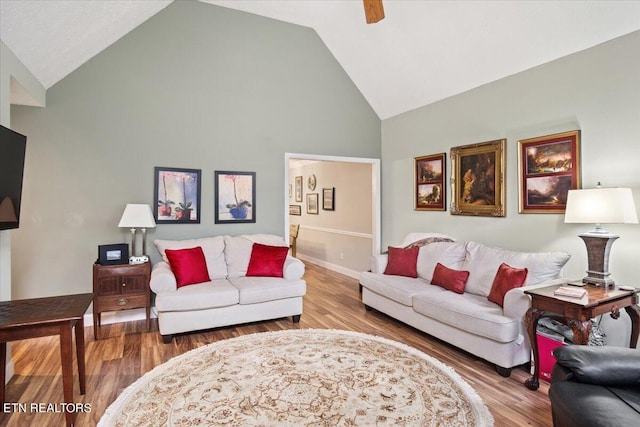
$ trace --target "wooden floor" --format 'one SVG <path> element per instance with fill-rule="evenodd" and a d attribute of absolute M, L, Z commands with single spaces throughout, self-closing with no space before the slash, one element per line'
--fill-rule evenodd
<path fill-rule="evenodd" d="M 375 311 L 366 311 L 361 303 L 357 280 L 307 263 L 307 293 L 304 299 L 304 312 L 299 324 L 295 324 L 288 318 L 177 336 L 171 344 L 163 344 L 154 319 L 150 333 L 146 331 L 144 321 L 124 323 L 102 326 L 101 339 L 95 342 L 92 327 L 85 328 L 87 382 L 85 395 L 79 395 L 77 374 L 74 379 L 75 402 L 87 404 L 89 411 L 78 415 L 76 426 L 95 426 L 106 409 L 127 386 L 154 367 L 177 355 L 212 342 L 237 336 L 267 331 L 303 328 L 337 329 L 357 331 L 381 336 L 408 344 L 436 358 L 455 369 L 480 395 L 494 416 L 496 426 L 552 426 L 548 396 L 548 385 L 542 381 L 539 391 L 529 391 L 522 383 L 529 376 L 524 368 L 514 370 L 510 378 L 501 378 L 490 364 Z M 6 388 L 7 401 L 27 404 L 36 403 L 59 403 L 63 402 L 59 347 L 57 336 L 15 342 L 11 345 L 16 372 Z M 0 426 L 64 426 L 64 416 L 60 413 L 13 412 L 5 414 L 0 411 Z"/>

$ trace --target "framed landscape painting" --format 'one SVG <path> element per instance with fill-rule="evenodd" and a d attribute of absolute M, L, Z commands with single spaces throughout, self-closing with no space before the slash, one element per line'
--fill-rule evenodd
<path fill-rule="evenodd" d="M 256 194 L 255 190 L 256 182 L 256 172 L 243 172 L 215 171 L 215 223 L 256 223 Z"/>
<path fill-rule="evenodd" d="M 580 163 L 580 130 L 566 132 L 518 141 L 519 179 L 519 213 L 565 213 L 568 190 L 581 188 Z"/>
<path fill-rule="evenodd" d="M 414 189 L 415 193 L 414 202 L 414 209 L 426 211 L 430 210 L 437 211 L 442 211 L 446 210 L 445 204 L 446 196 L 446 190 L 444 185 L 445 167 L 445 153 L 418 157 L 414 158 L 415 163 L 414 182 Z"/>
<path fill-rule="evenodd" d="M 192 169 L 161 167 L 154 167 L 154 217 L 157 224 L 166 224 L 189 223 L 196 224 L 200 223 L 201 176 L 201 170 Z"/>
<path fill-rule="evenodd" d="M 455 215 L 465 215 L 503 217 L 506 215 L 505 202 L 505 155 L 506 139 L 501 139 L 476 144 L 454 147 L 451 150 L 453 200 L 451 207 L 451 213 Z"/>

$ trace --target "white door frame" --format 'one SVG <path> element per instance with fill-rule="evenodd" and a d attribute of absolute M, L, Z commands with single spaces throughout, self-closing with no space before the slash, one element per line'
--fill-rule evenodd
<path fill-rule="evenodd" d="M 372 165 L 372 228 L 373 232 L 372 241 L 372 251 L 371 255 L 375 255 L 381 253 L 380 242 L 381 227 L 380 172 L 380 159 L 369 158 L 349 157 L 320 155 L 297 153 L 285 153 L 284 204 L 284 229 L 285 241 L 289 241 L 289 201 L 288 197 L 289 191 L 289 161 L 292 159 L 325 161 L 355 163 L 366 163 Z"/>

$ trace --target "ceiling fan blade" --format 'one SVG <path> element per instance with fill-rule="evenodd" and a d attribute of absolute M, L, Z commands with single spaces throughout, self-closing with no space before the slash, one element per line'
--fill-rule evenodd
<path fill-rule="evenodd" d="M 383 19 L 385 17 L 382 2 L 382 0 L 363 0 L 365 12 L 366 20 L 367 24 L 376 23 Z"/>

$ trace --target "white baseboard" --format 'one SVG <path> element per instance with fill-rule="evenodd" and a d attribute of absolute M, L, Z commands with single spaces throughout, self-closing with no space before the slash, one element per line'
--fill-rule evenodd
<path fill-rule="evenodd" d="M 303 261 L 306 261 L 320 266 L 355 279 L 360 279 L 360 272 L 352 269 L 327 262 L 323 260 L 318 259 L 298 253 L 297 252 L 296 257 Z"/>

